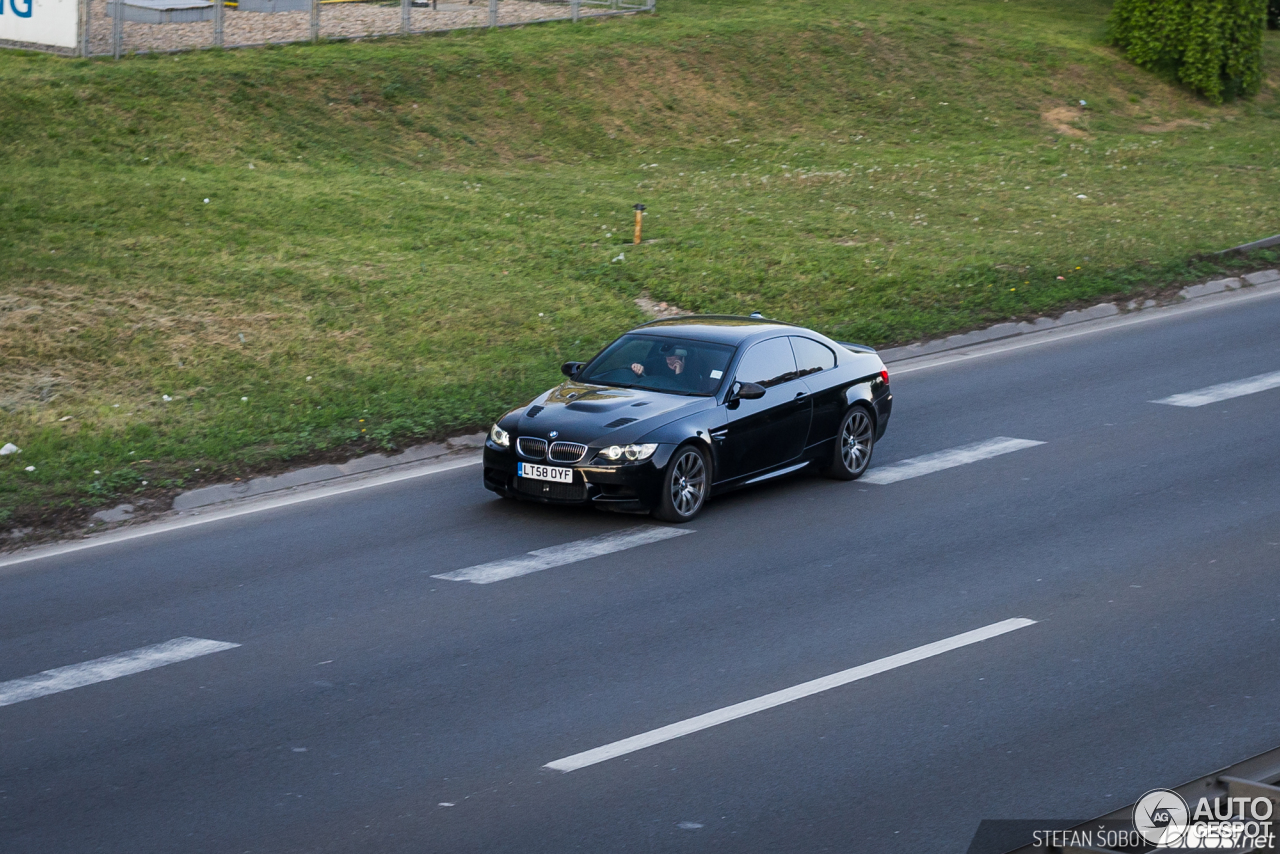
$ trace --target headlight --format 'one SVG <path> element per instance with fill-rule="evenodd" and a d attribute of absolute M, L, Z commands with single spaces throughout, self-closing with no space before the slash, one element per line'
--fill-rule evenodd
<path fill-rule="evenodd" d="M 630 444 L 626 446 L 611 446 L 604 449 L 600 452 L 601 456 L 611 461 L 615 461 L 624 458 L 629 461 L 637 461 L 647 459 L 656 451 L 657 444 Z"/>
<path fill-rule="evenodd" d="M 510 447 L 510 439 L 509 434 L 495 423 L 491 429 L 489 436 L 491 441 L 496 445 L 505 448 Z"/>

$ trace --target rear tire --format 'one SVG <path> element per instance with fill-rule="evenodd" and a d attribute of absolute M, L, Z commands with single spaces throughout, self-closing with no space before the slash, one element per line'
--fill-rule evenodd
<path fill-rule="evenodd" d="M 863 474 L 869 465 L 874 446 L 875 432 L 873 417 L 866 407 L 854 404 L 846 413 L 840 424 L 831 458 L 823 472 L 826 476 L 840 480 L 855 480 Z"/>
<path fill-rule="evenodd" d="M 659 504 L 652 512 L 655 517 L 663 521 L 681 523 L 693 519 L 703 507 L 710 488 L 710 468 L 706 453 L 694 445 L 686 445 L 677 449 L 668 464 L 663 476 Z"/>

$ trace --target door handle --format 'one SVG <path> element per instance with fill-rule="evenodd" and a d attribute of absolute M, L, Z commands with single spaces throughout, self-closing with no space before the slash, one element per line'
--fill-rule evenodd
<path fill-rule="evenodd" d="M 808 397 L 810 393 L 802 391 L 795 394 L 794 400 L 800 400 Z"/>

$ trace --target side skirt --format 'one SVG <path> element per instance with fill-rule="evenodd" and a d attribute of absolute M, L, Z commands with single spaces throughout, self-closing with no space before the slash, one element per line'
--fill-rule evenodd
<path fill-rule="evenodd" d="M 743 482 L 743 486 L 753 484 L 795 472 L 809 465 L 812 460 L 804 460 L 804 461 L 770 472 L 755 477 Z"/>

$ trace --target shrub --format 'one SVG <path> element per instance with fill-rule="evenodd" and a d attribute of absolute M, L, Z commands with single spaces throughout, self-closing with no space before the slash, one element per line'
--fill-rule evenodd
<path fill-rule="evenodd" d="M 1202 93 L 1213 102 L 1257 92 L 1262 80 L 1262 35 L 1270 2 L 1273 9 L 1279 0 L 1118 0 L 1109 22 L 1111 41 L 1123 49 L 1130 60 L 1141 67 L 1170 73 L 1187 86 Z"/>

